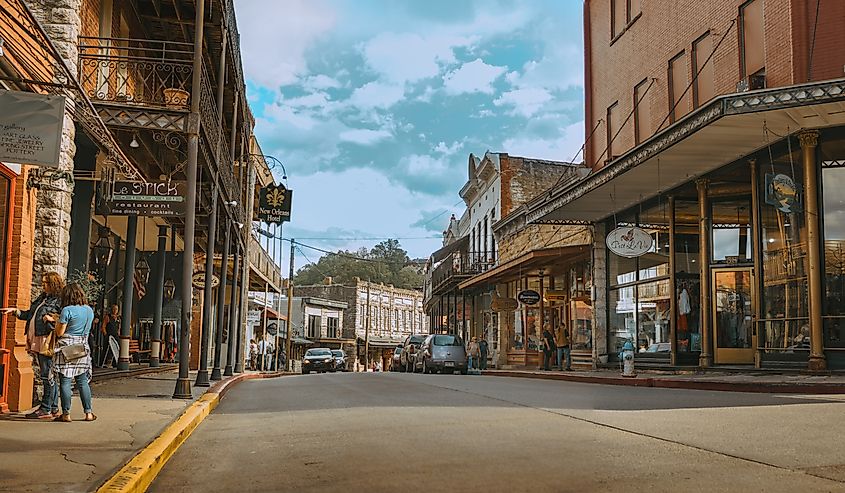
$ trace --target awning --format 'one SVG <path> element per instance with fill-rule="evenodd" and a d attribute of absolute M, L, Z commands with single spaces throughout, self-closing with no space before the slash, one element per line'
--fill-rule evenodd
<path fill-rule="evenodd" d="M 542 249 L 529 252 L 521 256 L 504 263 L 479 275 L 473 277 L 459 284 L 458 288 L 462 290 L 468 288 L 485 284 L 491 284 L 505 277 L 521 272 L 527 272 L 533 269 L 543 266 L 548 265 L 562 257 L 573 257 L 590 251 L 590 245 L 575 245 L 562 247 Z"/>
<path fill-rule="evenodd" d="M 291 342 L 292 344 L 309 345 L 314 344 L 314 342 L 304 338 L 298 337 L 292 337 Z"/>
<path fill-rule="evenodd" d="M 396 339 L 377 337 L 372 337 L 372 335 L 369 339 L 369 347 L 382 348 L 394 348 L 402 344 L 403 341 L 400 339 Z M 363 338 L 357 338 L 362 345 L 365 342 Z"/>
<path fill-rule="evenodd" d="M 268 323 L 272 320 L 287 320 L 286 315 L 280 314 L 271 308 L 265 308 L 261 311 L 260 318 L 261 323 L 263 323 L 264 317 L 264 311 L 267 315 Z"/>
<path fill-rule="evenodd" d="M 456 240 L 450 244 L 445 246 L 434 252 L 431 256 L 433 262 L 438 262 L 444 259 L 452 253 L 459 249 L 463 246 L 464 247 L 468 246 L 469 240 L 469 236 L 467 235 Z"/>
<path fill-rule="evenodd" d="M 768 144 L 763 125 L 770 129 L 768 139 L 772 144 L 779 136 L 795 132 L 803 128 L 821 128 L 845 124 L 845 78 L 830 81 L 725 95 L 716 98 L 584 179 L 561 187 L 529 204 L 526 219 L 526 223 L 573 223 L 596 222 L 723 166 L 763 148 Z"/>

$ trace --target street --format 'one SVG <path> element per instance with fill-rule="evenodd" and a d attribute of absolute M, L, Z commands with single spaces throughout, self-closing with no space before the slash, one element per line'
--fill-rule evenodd
<path fill-rule="evenodd" d="M 503 377 L 380 373 L 295 376 L 246 382 L 233 389 L 167 464 L 149 491 L 609 491 L 845 491 L 845 448 L 840 435 L 845 398 L 838 396 L 788 396 L 609 386 Z"/>

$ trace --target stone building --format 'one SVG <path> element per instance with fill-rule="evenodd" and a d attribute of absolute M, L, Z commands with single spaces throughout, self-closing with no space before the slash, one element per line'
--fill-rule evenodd
<path fill-rule="evenodd" d="M 343 339 L 357 340 L 357 353 L 360 360 L 364 362 L 365 346 L 369 345 L 370 359 L 384 358 L 383 368 L 387 367 L 392 349 L 402 342 L 410 334 L 429 334 L 429 319 L 423 315 L 422 293 L 416 290 L 402 289 L 387 285 L 358 280 L 352 285 L 329 284 L 308 286 L 294 286 L 294 297 L 311 297 L 337 301 L 348 304 L 343 319 Z"/>

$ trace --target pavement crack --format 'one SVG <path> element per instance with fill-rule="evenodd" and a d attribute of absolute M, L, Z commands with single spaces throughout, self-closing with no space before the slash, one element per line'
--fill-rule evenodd
<path fill-rule="evenodd" d="M 628 429 L 594 420 L 569 414 L 564 412 L 557 411 L 480 393 L 423 382 L 416 382 L 419 384 L 437 388 L 471 395 L 545 413 L 567 418 L 600 427 L 640 437 L 647 438 L 695 450 L 750 463 L 783 471 L 803 474 L 821 479 L 838 483 L 845 483 L 845 481 L 827 476 L 811 472 L 806 469 L 784 467 L 779 465 L 726 452 L 695 445 L 659 436 Z"/>
<path fill-rule="evenodd" d="M 67 453 L 63 452 L 60 452 L 65 461 L 75 464 L 80 465 L 88 466 L 95 469 L 98 467 L 95 464 L 82 462 L 73 460 L 69 458 Z"/>

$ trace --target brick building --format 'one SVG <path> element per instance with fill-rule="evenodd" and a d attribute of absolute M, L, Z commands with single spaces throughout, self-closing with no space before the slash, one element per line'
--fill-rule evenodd
<path fill-rule="evenodd" d="M 845 95 L 843 38 L 845 3 L 803 0 L 715 0 L 711 1 L 587 0 L 584 5 L 586 126 L 588 138 L 585 160 L 593 172 L 581 181 L 559 185 L 526 206 L 525 224 L 591 224 L 593 229 L 593 354 L 599 360 L 615 357 L 626 340 L 638 347 L 640 363 L 668 366 L 754 365 L 763 368 L 793 367 L 814 370 L 845 366 L 845 341 L 841 334 L 845 281 L 838 254 L 845 239 L 841 224 L 845 200 L 845 118 L 841 109 Z"/>

